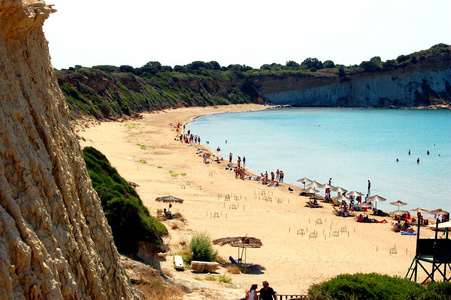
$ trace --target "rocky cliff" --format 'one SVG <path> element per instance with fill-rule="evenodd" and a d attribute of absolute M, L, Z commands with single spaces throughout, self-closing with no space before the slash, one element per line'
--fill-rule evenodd
<path fill-rule="evenodd" d="M 301 78 L 293 76 L 278 78 L 265 77 L 256 79 L 258 90 L 269 103 L 277 105 L 308 106 L 323 106 L 328 107 L 332 106 L 385 107 L 393 106 L 400 107 L 413 107 L 443 104 L 443 107 L 448 107 L 451 99 L 451 61 L 450 52 L 432 56 L 418 63 L 390 71 L 353 74 L 342 76 L 318 73 L 312 76 Z"/>
<path fill-rule="evenodd" d="M 40 0 L 0 0 L 0 299 L 133 299 L 133 293 L 112 238 L 111 231 L 104 216 L 97 194 L 93 191 L 76 137 L 69 124 L 66 100 L 59 88 L 54 71 L 50 64 L 47 44 L 42 31 L 42 25 L 53 9 Z"/>

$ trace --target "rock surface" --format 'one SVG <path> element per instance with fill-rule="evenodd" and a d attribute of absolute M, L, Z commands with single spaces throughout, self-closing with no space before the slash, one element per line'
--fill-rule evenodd
<path fill-rule="evenodd" d="M 53 9 L 40 0 L 0 0 L 0 299 L 130 299 L 134 297 L 129 280 L 122 265 L 98 197 L 93 189 L 85 166 L 80 147 L 68 121 L 68 111 L 66 101 L 59 88 L 54 71 L 50 63 L 47 42 L 42 31 L 42 25 Z"/>

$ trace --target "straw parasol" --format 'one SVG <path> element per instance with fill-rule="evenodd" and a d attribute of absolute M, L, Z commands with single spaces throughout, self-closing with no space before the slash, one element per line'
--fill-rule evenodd
<path fill-rule="evenodd" d="M 408 204 L 407 203 L 400 201 L 402 200 L 398 200 L 394 202 L 389 203 L 396 206 L 398 206 L 398 211 L 400 206 L 404 206 Z"/>
<path fill-rule="evenodd" d="M 170 195 L 169 196 L 165 196 L 157 197 L 155 200 L 155 201 L 167 203 L 183 203 L 184 200 Z"/>
<path fill-rule="evenodd" d="M 376 195 L 372 196 L 371 196 L 367 198 L 367 200 L 372 202 L 376 202 L 376 210 L 377 208 L 377 202 L 381 202 L 386 201 L 386 198 Z"/>
<path fill-rule="evenodd" d="M 423 209 L 420 207 L 418 207 L 414 209 L 410 209 L 410 211 L 412 211 L 422 213 L 429 213 L 429 210 Z"/>
<path fill-rule="evenodd" d="M 347 190 L 343 188 L 338 186 L 339 187 L 335 187 L 331 189 L 336 192 L 341 194 L 342 193 L 347 192 Z"/>
<path fill-rule="evenodd" d="M 346 195 L 350 197 L 353 196 L 351 197 L 359 196 L 363 196 L 363 194 L 354 190 L 350 192 L 346 194 Z"/>
<path fill-rule="evenodd" d="M 304 178 L 298 179 L 297 182 L 302 182 L 304 185 L 304 190 L 305 188 L 305 183 L 307 182 L 311 182 L 313 181 L 305 177 Z"/>
<path fill-rule="evenodd" d="M 323 185 L 320 183 L 316 181 L 312 181 L 311 183 L 307 185 L 307 187 L 316 188 L 321 188 Z"/>
<path fill-rule="evenodd" d="M 435 216 L 444 215 L 448 214 L 450 212 L 445 211 L 440 208 L 437 209 L 428 211 L 428 213 L 435 215 Z"/>
<path fill-rule="evenodd" d="M 391 212 L 390 215 L 395 216 L 400 216 L 408 213 L 408 211 L 400 210 L 398 208 L 398 210 Z"/>
<path fill-rule="evenodd" d="M 253 237 L 241 236 L 237 236 L 239 237 L 229 237 L 216 239 L 211 242 L 215 245 L 217 245 L 222 246 L 227 244 L 233 247 L 238 247 L 238 259 L 242 258 L 244 251 L 244 257 L 245 257 L 244 261 L 246 264 L 246 249 L 249 248 L 258 248 L 262 247 L 262 243 L 260 239 Z M 242 249 L 241 256 L 240 253 L 240 249 Z"/>

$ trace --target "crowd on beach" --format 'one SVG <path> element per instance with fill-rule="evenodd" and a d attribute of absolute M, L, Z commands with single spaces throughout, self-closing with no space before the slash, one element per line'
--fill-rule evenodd
<path fill-rule="evenodd" d="M 331 192 L 337 190 L 337 188 L 331 185 L 332 178 L 330 178 L 328 184 L 320 185 L 325 188 L 325 192 L 323 196 L 316 192 L 305 188 L 305 181 L 310 182 L 314 181 L 305 178 L 304 185 L 304 189 L 301 189 L 299 195 L 303 196 L 307 196 L 311 199 L 307 202 L 306 206 L 312 208 L 319 208 L 323 206 L 318 203 L 318 199 L 324 202 L 333 204 L 334 211 L 337 216 L 346 217 L 355 217 L 356 222 L 365 223 L 389 223 L 386 219 L 379 220 L 375 218 L 370 218 L 368 214 L 368 210 L 372 210 L 372 216 L 388 217 L 392 215 L 375 207 L 371 200 L 370 194 L 371 190 L 371 181 L 368 179 L 368 190 L 364 199 L 364 194 L 354 191 L 347 193 L 345 189 L 338 188 L 338 192 L 337 197 L 332 197 Z M 257 175 L 251 173 L 246 170 L 246 157 L 237 156 L 236 164 L 233 160 L 233 154 L 229 152 L 229 157 L 227 165 L 225 169 L 233 171 L 236 179 L 247 179 L 256 181 L 268 186 L 280 186 L 284 180 L 284 172 L 278 169 L 270 172 L 266 171 Z M 393 214 L 392 230 L 396 232 L 401 232 L 414 233 L 413 225 L 418 223 L 419 219 L 421 225 L 428 225 L 429 220 L 423 218 L 421 212 L 417 212 L 417 218 L 412 218 L 408 212 L 399 215 Z M 175 139 L 187 144 L 201 144 L 200 136 L 195 135 L 189 130 L 185 133 L 185 125 L 179 123 L 175 126 L 173 125 L 177 132 L 182 131 Z M 213 154 L 208 150 L 198 148 L 196 153 L 203 158 L 203 162 L 207 164 L 211 162 L 221 163 L 223 159 L 219 154 L 221 150 L 218 146 L 216 150 L 218 155 Z M 440 221 L 446 221 L 449 215 L 444 215 Z M 288 191 L 293 191 L 292 187 L 288 185 Z M 408 154 L 411 154 L 410 149 Z M 428 156 L 430 151 L 427 151 Z"/>

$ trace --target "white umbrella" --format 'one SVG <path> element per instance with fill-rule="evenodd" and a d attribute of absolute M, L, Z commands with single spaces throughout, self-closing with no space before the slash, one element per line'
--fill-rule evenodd
<path fill-rule="evenodd" d="M 307 185 L 307 187 L 314 188 L 321 188 L 323 185 L 320 183 L 316 181 L 312 181 L 311 183 Z"/>
<path fill-rule="evenodd" d="M 309 189 L 303 191 L 306 193 L 311 194 L 315 194 L 319 193 L 319 190 L 317 190 L 313 188 L 309 188 Z"/>
<path fill-rule="evenodd" d="M 304 184 L 304 188 L 305 190 L 305 186 L 306 182 L 311 182 L 313 181 L 305 177 L 304 178 L 298 179 L 297 182 L 301 182 Z"/>
<path fill-rule="evenodd" d="M 367 200 L 372 202 L 376 202 L 376 210 L 377 208 L 377 202 L 381 202 L 386 201 L 386 198 L 376 195 L 372 196 L 371 196 L 367 198 Z"/>
<path fill-rule="evenodd" d="M 346 194 L 348 196 L 353 196 L 351 197 L 359 196 L 363 196 L 363 194 L 354 190 L 355 191 L 352 191 Z"/>
<path fill-rule="evenodd" d="M 332 190 L 338 193 L 342 193 L 347 192 L 347 190 L 343 188 L 338 186 L 339 187 L 336 187 L 332 188 Z"/>

